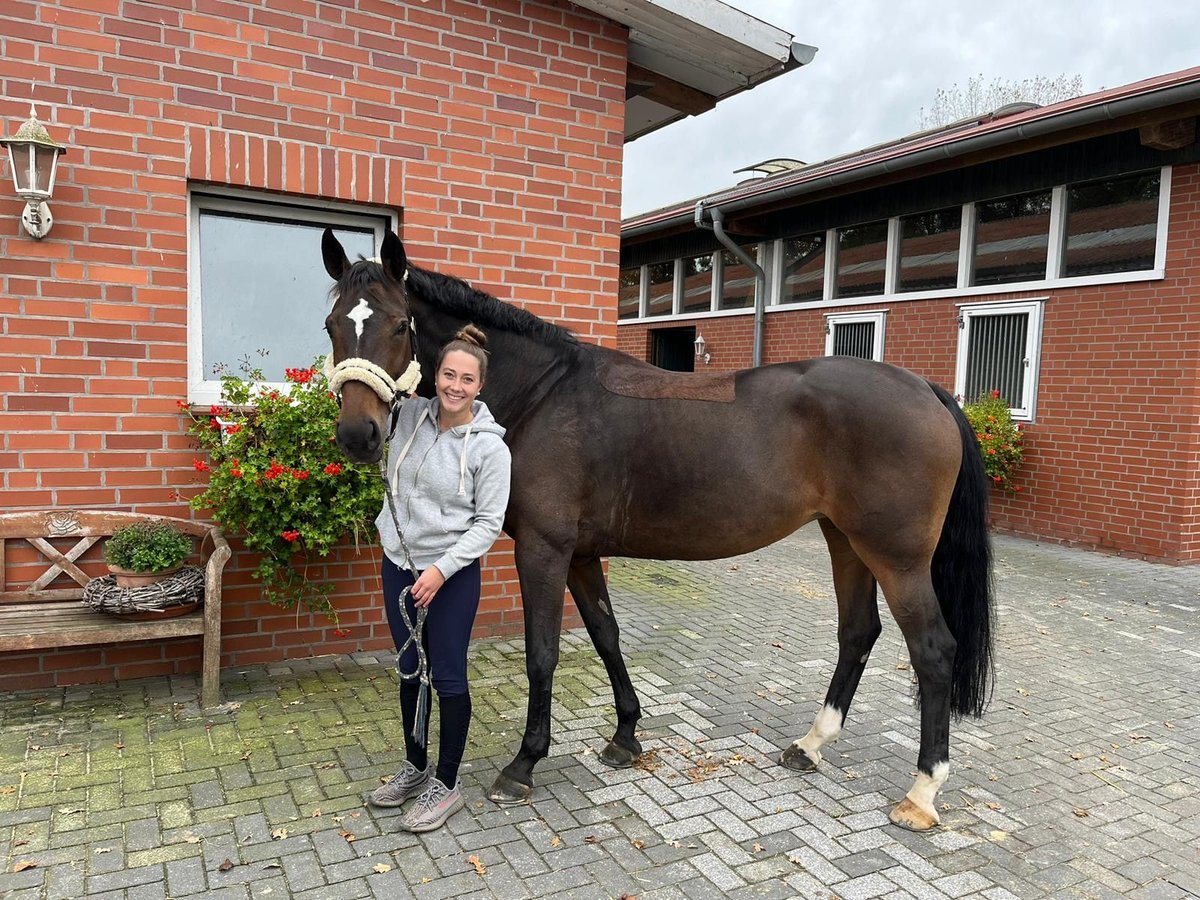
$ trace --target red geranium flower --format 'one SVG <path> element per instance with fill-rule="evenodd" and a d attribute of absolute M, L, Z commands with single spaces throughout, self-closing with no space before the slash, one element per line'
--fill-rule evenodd
<path fill-rule="evenodd" d="M 298 480 L 306 480 L 310 474 L 308 470 L 298 470 L 294 469 L 290 471 L 294 478 Z"/>
<path fill-rule="evenodd" d="M 282 536 L 285 541 L 294 542 L 298 540 L 300 536 L 300 532 L 297 530 L 286 530 L 282 532 Z"/>
<path fill-rule="evenodd" d="M 206 461 L 197 458 L 193 460 L 193 466 L 195 470 L 200 472 L 209 471 L 210 467 Z"/>
<path fill-rule="evenodd" d="M 338 463 L 332 463 L 323 468 L 324 473 L 333 476 L 340 474 L 342 470 L 342 466 Z"/>

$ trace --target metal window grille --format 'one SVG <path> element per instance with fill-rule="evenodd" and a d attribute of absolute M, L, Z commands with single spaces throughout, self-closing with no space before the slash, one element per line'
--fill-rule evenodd
<path fill-rule="evenodd" d="M 1025 379 L 1028 360 L 1026 354 L 1030 314 L 1026 312 L 993 315 L 978 315 L 969 317 L 968 350 L 964 399 L 970 401 L 984 393 L 997 389 L 1012 409 L 1025 407 Z"/>
<path fill-rule="evenodd" d="M 875 322 L 871 321 L 864 322 L 833 323 L 833 340 L 832 355 L 856 357 L 866 359 L 874 359 L 875 329 Z"/>

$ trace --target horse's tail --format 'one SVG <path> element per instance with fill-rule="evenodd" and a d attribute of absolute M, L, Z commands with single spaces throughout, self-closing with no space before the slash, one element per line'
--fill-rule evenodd
<path fill-rule="evenodd" d="M 931 389 L 954 417 L 960 433 L 963 451 L 961 464 L 931 568 L 932 581 L 945 620 L 958 645 L 953 667 L 950 696 L 951 711 L 956 719 L 968 714 L 979 718 L 990 699 L 995 676 L 993 657 L 992 551 L 987 526 L 990 487 L 975 432 L 954 398 L 941 387 L 930 382 Z"/>

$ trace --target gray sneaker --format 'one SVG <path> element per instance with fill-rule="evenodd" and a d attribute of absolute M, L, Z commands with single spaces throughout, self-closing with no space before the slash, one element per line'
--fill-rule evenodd
<path fill-rule="evenodd" d="M 431 777 L 427 787 L 403 818 L 400 824 L 402 830 L 417 833 L 432 831 L 441 827 L 454 814 L 466 804 L 457 783 L 453 789 L 449 788 L 436 777 Z"/>
<path fill-rule="evenodd" d="M 406 761 L 401 770 L 388 781 L 368 796 L 368 801 L 372 806 L 386 808 L 399 807 L 409 798 L 422 792 L 430 778 L 431 767 L 419 771 L 410 761 Z"/>

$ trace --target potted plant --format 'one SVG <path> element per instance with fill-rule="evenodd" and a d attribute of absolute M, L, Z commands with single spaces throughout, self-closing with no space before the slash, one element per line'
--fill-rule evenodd
<path fill-rule="evenodd" d="M 999 390 L 994 389 L 980 395 L 976 400 L 964 404 L 963 411 L 975 431 L 987 475 L 996 486 L 1012 493 L 1020 493 L 1024 488 L 1014 483 L 1014 478 L 1021 465 L 1023 453 L 1023 434 L 1020 424 L 1013 421 L 1008 401 L 1002 397 Z"/>
<path fill-rule="evenodd" d="M 179 570 L 193 550 L 193 538 L 165 522 L 147 521 L 126 526 L 116 530 L 105 544 L 104 558 L 119 587 L 126 588 L 142 587 L 160 580 Z"/>

